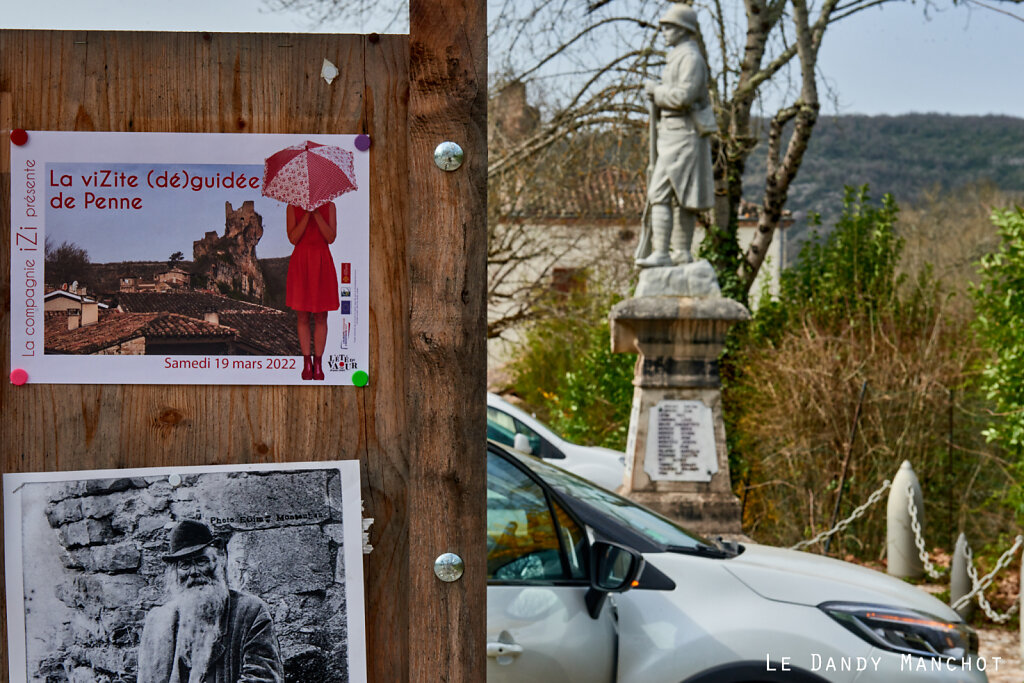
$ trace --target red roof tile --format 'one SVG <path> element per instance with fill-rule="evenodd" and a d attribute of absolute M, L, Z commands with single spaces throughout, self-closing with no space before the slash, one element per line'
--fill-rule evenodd
<path fill-rule="evenodd" d="M 301 354 L 296 328 L 296 314 L 292 312 L 282 312 L 276 311 L 272 313 L 260 312 L 229 312 L 219 314 L 219 322 L 236 330 L 238 342 L 249 346 L 258 352 L 270 355 L 283 355 L 288 356 Z"/>
<path fill-rule="evenodd" d="M 70 330 L 66 328 L 66 319 L 54 318 L 46 321 L 44 344 L 46 353 L 61 354 L 93 354 L 110 347 L 140 337 L 150 340 L 167 339 L 203 339 L 211 341 L 234 339 L 236 332 L 229 327 L 209 323 L 173 313 L 117 313 L 111 312 L 96 323 Z"/>
<path fill-rule="evenodd" d="M 203 292 L 134 292 L 118 294 L 119 305 L 124 311 L 99 311 L 99 323 L 74 330 L 67 330 L 67 316 L 47 316 L 45 344 L 48 353 L 93 353 L 133 338 L 142 337 L 149 339 L 187 338 L 234 341 L 237 351 L 273 355 L 297 355 L 301 354 L 296 331 L 296 313 L 240 301 L 216 294 Z M 204 315 L 213 312 L 218 314 L 219 326 L 204 321 Z"/>
<path fill-rule="evenodd" d="M 185 315 L 202 320 L 205 314 L 215 312 L 267 312 L 280 313 L 280 311 L 263 305 L 240 301 L 214 293 L 190 291 L 177 291 L 175 292 L 122 292 L 117 295 L 119 306 L 124 312 L 167 312 Z"/>

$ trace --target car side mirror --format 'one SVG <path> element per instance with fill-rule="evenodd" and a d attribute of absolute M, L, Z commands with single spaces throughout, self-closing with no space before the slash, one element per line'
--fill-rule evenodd
<path fill-rule="evenodd" d="M 516 433 L 514 437 L 513 447 L 518 451 L 528 454 L 533 454 L 533 450 L 529 438 L 524 434 L 520 433 Z"/>
<path fill-rule="evenodd" d="M 596 541 L 591 545 L 590 564 L 590 588 L 586 594 L 585 599 L 591 618 L 597 618 L 609 593 L 620 593 L 631 589 L 643 571 L 645 561 L 640 553 L 628 547 L 607 541 Z"/>

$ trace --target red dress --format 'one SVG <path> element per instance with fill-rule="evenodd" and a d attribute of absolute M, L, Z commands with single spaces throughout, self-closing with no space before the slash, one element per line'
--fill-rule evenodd
<path fill-rule="evenodd" d="M 295 246 L 289 261 L 286 285 L 286 305 L 297 311 L 312 312 L 334 311 L 339 308 L 338 282 L 334 264 L 328 244 L 321 233 L 314 217 L 311 215 L 301 238 Z M 330 205 L 326 204 L 315 210 L 328 222 Z M 304 210 L 298 207 L 289 206 L 288 210 L 295 212 L 296 221 L 301 220 Z"/>

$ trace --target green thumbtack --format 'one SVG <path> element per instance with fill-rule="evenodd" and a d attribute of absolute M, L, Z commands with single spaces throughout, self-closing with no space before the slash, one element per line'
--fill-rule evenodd
<path fill-rule="evenodd" d="M 352 381 L 355 386 L 360 387 L 365 386 L 368 382 L 368 374 L 364 371 L 360 370 L 353 373 L 352 377 Z"/>

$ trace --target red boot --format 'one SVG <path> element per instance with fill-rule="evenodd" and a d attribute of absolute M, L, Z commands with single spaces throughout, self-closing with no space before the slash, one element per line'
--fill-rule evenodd
<path fill-rule="evenodd" d="M 313 356 L 309 355 L 303 355 L 304 361 L 303 369 L 301 373 L 301 380 L 312 380 L 314 376 L 313 363 Z"/>
<path fill-rule="evenodd" d="M 313 363 L 312 380 L 324 380 L 325 376 L 322 367 L 322 356 L 313 356 Z"/>

